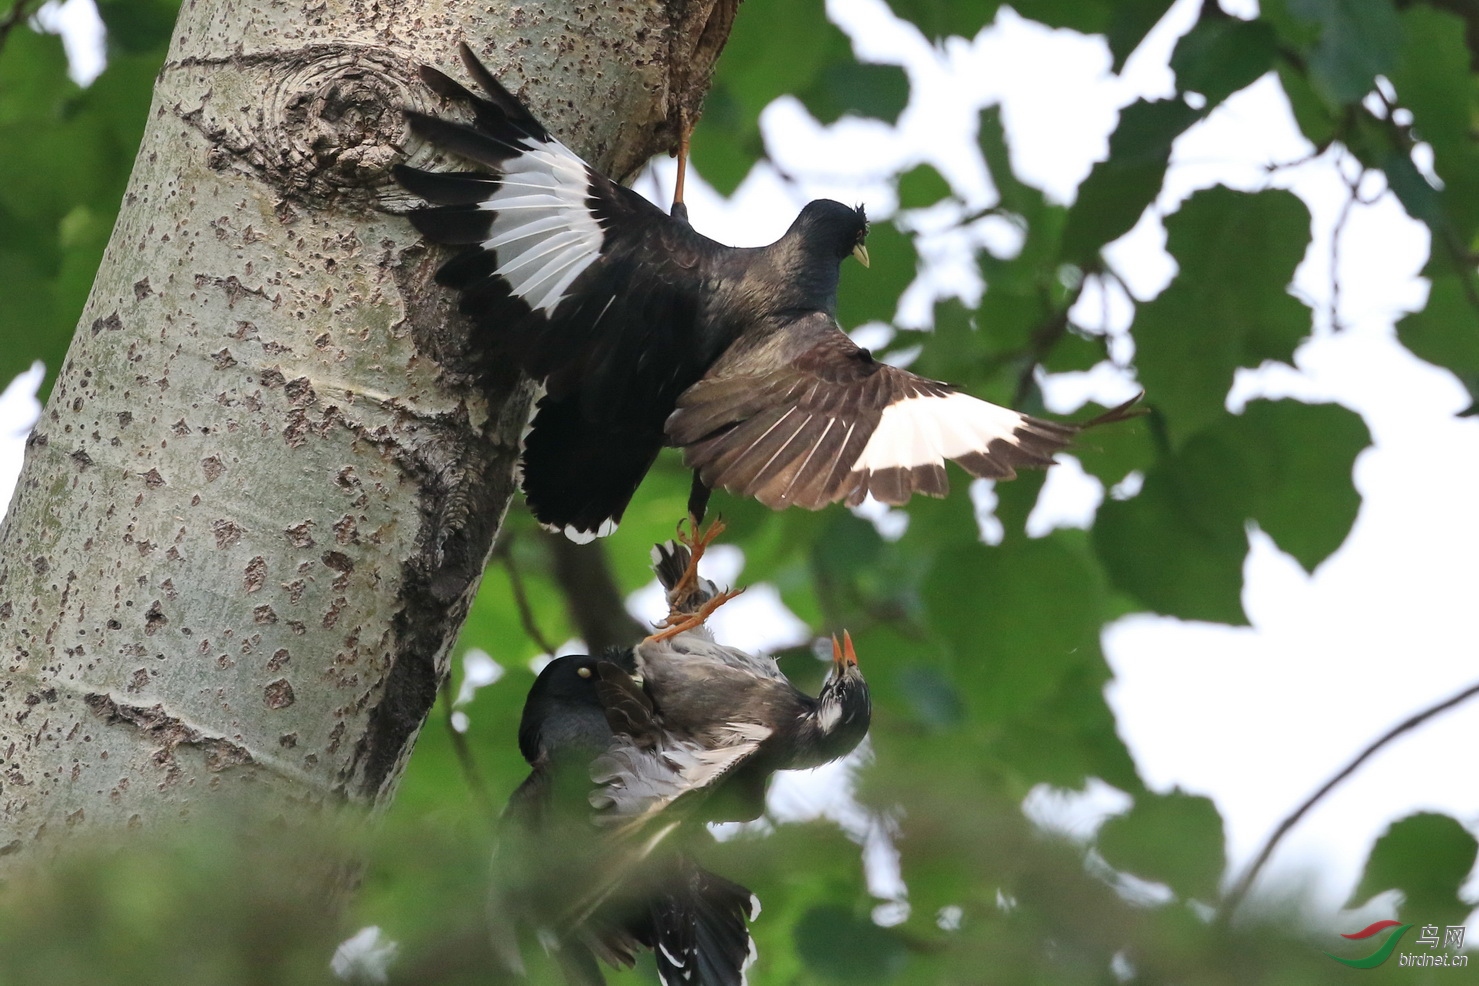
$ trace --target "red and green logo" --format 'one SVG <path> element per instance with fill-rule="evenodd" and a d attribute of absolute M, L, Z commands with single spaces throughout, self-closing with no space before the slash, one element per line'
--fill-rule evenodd
<path fill-rule="evenodd" d="M 1379 966 L 1389 958 L 1402 937 L 1413 926 L 1389 919 L 1375 922 L 1358 932 L 1342 935 L 1345 939 L 1356 940 L 1369 939 L 1390 928 L 1397 928 L 1375 952 L 1363 958 L 1355 959 L 1344 958 L 1327 952 L 1325 954 L 1336 961 L 1353 968 L 1362 969 L 1370 969 Z"/>

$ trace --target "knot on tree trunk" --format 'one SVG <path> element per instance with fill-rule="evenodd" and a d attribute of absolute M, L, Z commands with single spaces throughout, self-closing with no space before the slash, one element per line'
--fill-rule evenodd
<path fill-rule="evenodd" d="M 207 163 L 213 170 L 249 172 L 273 185 L 282 199 L 314 208 L 355 205 L 368 209 L 380 207 L 382 198 L 399 199 L 390 171 L 408 137 L 403 108 L 424 104 L 428 98 L 413 61 L 382 47 L 324 42 L 286 51 L 247 53 L 211 59 L 186 59 L 165 67 L 192 76 L 182 88 L 198 95 L 175 105 L 177 114 L 208 138 Z"/>
<path fill-rule="evenodd" d="M 397 159 L 406 130 L 402 109 L 417 97 L 407 79 L 415 77 L 413 67 L 405 60 L 380 49 L 347 46 L 342 48 L 320 47 L 295 54 L 268 91 L 268 103 L 259 140 L 266 149 L 277 148 L 281 179 L 306 199 L 334 199 L 346 191 L 371 189 L 387 181 L 390 167 Z"/>

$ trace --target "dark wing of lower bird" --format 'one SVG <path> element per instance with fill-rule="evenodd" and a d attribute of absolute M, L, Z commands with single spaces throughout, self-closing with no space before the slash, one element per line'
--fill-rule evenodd
<path fill-rule="evenodd" d="M 652 949 L 663 986 L 744 986 L 744 971 L 754 957 L 754 947 L 747 924 L 759 915 L 760 902 L 748 889 L 696 865 L 685 857 L 679 857 L 665 894 L 654 899 L 650 912 L 650 941 L 645 943 Z"/>
<path fill-rule="evenodd" d="M 1042 420 L 968 396 L 950 386 L 877 361 L 848 338 L 828 314 L 812 313 L 752 344 L 742 339 L 681 397 L 665 428 L 672 443 L 684 447 L 686 464 L 698 470 L 705 483 L 755 498 L 775 509 L 795 504 L 812 510 L 839 500 L 855 506 L 869 494 L 883 503 L 902 504 L 915 492 L 942 497 L 949 487 L 943 463 L 952 459 L 975 477 L 1013 479 L 1018 468 L 1050 466 L 1055 453 L 1069 445 L 1083 426 Z"/>

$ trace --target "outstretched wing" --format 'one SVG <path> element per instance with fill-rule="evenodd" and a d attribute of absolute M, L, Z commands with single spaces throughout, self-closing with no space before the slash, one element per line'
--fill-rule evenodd
<path fill-rule="evenodd" d="M 422 68 L 422 78 L 437 93 L 472 110 L 470 125 L 408 110 L 409 127 L 421 138 L 478 166 L 475 172 L 430 172 L 402 165 L 394 170 L 400 183 L 429 204 L 408 214 L 427 240 L 463 249 L 440 268 L 436 280 L 460 293 L 460 308 L 475 322 L 477 345 L 546 384 L 547 393 L 526 445 L 524 488 L 538 520 L 580 541 L 610 531 L 663 442 L 662 426 L 676 396 L 699 376 L 724 344 L 702 320 L 704 278 L 730 251 L 594 170 L 555 137 L 462 46 L 459 53 L 486 99 L 432 68 Z"/>
<path fill-rule="evenodd" d="M 879 362 L 848 338 L 829 315 L 814 312 L 748 347 L 744 340 L 726 352 L 705 377 L 682 394 L 665 427 L 670 441 L 684 448 L 686 465 L 699 470 L 703 482 L 758 499 L 775 510 L 795 504 L 813 510 L 840 499 L 857 506 L 868 494 L 887 504 L 903 504 L 916 492 L 942 497 L 948 490 L 944 461 L 953 460 L 975 477 L 1013 479 L 1018 468 L 1050 466 L 1055 453 L 1068 445 L 1082 426 L 1045 421 L 971 397 L 950 386 Z"/>
<path fill-rule="evenodd" d="M 694 331 L 705 256 L 724 249 L 636 194 L 599 174 L 548 132 L 462 45 L 459 50 L 468 70 L 488 96 L 478 96 L 434 68 L 422 68 L 422 79 L 442 96 L 472 108 L 471 125 L 407 110 L 411 130 L 422 138 L 477 165 L 480 171 L 430 172 L 402 165 L 395 170 L 400 183 L 430 204 L 408 216 L 429 241 L 466 248 L 439 270 L 438 281 L 461 292 L 461 309 L 474 318 L 489 343 L 514 356 L 529 375 L 548 380 L 552 394 L 580 384 L 609 414 L 611 398 L 632 390 L 646 356 Z M 667 362 L 682 354 L 669 350 Z"/>

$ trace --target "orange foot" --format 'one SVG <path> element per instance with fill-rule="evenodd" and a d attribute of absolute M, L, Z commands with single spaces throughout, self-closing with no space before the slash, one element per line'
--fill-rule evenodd
<path fill-rule="evenodd" d="M 690 555 L 688 563 L 680 578 L 669 593 L 669 598 L 675 601 L 683 601 L 691 598 L 698 591 L 698 564 L 708 546 L 726 529 L 721 517 L 716 517 L 707 530 L 703 530 L 696 518 L 690 515 L 688 522 L 691 533 L 685 533 L 684 524 L 680 520 L 676 533 L 676 540 L 689 549 Z M 688 614 L 673 610 L 663 625 L 670 626 L 679 618 Z"/>
<path fill-rule="evenodd" d="M 734 590 L 725 590 L 707 600 L 696 612 L 684 614 L 672 613 L 659 625 L 659 631 L 645 638 L 644 643 L 659 642 L 700 626 L 721 606 L 744 591 L 744 587 Z"/>

